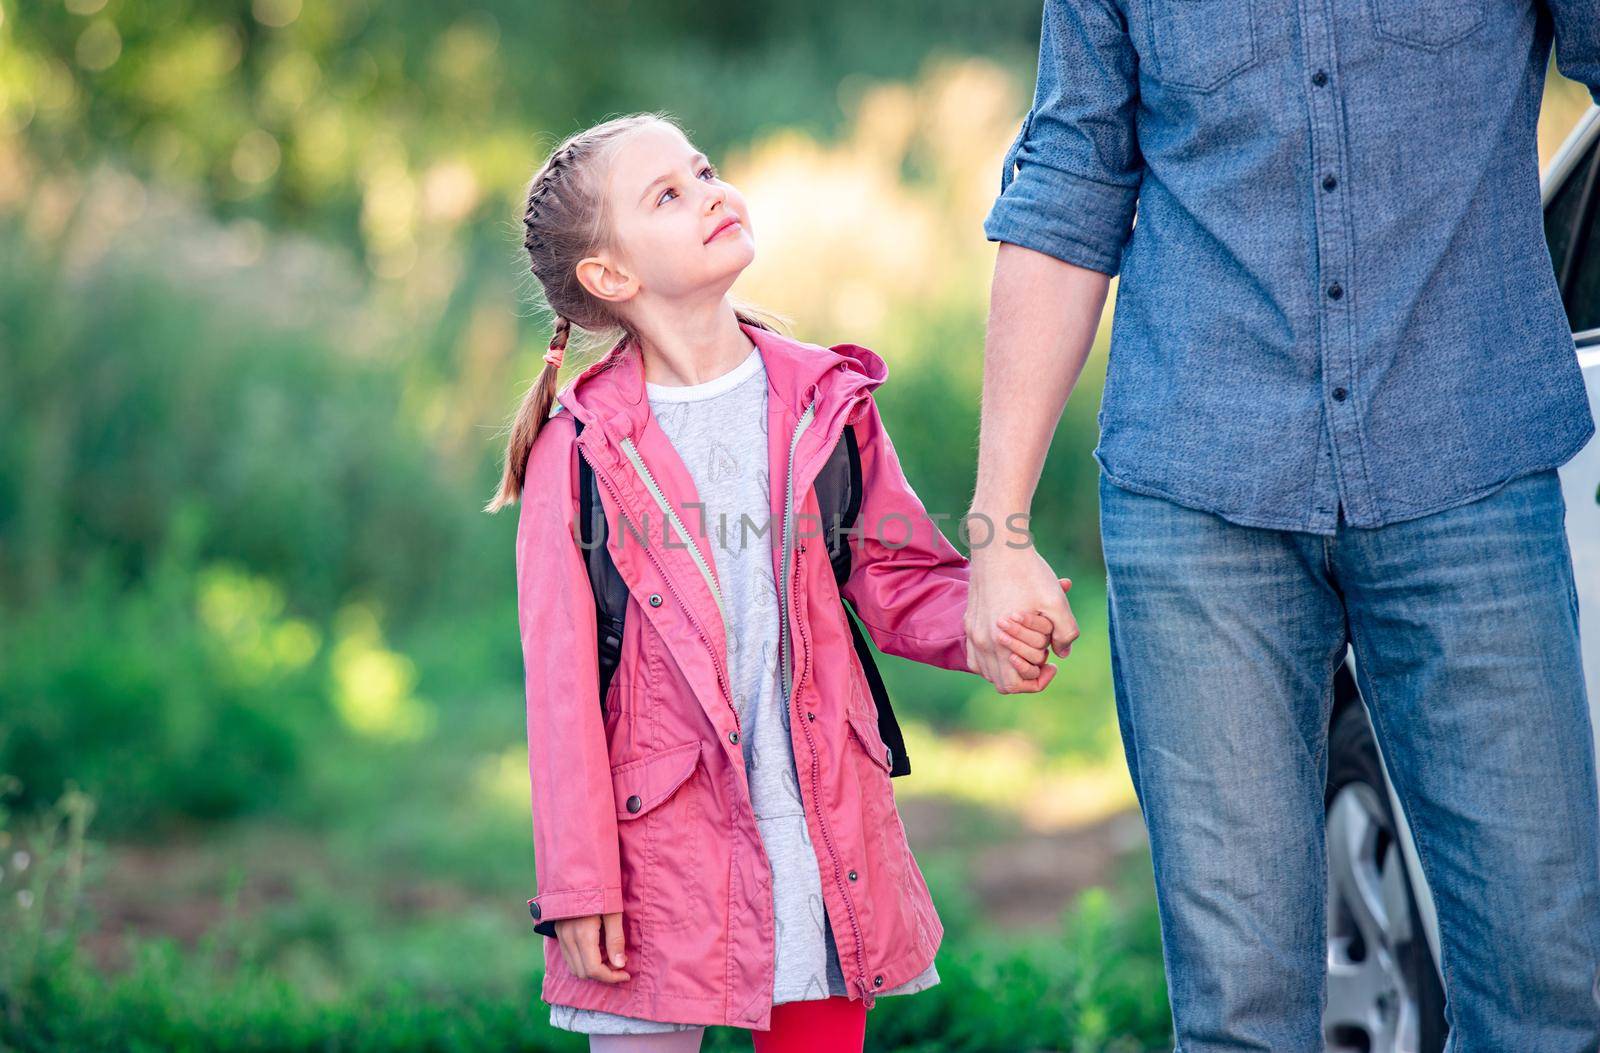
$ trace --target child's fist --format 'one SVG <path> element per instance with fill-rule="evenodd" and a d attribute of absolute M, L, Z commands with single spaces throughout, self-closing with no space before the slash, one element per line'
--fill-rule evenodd
<path fill-rule="evenodd" d="M 1011 651 L 1007 658 L 1024 681 L 1018 692 L 1031 693 L 1042 690 L 1055 676 L 1056 666 L 1047 662 L 1053 623 L 1040 612 L 1017 612 L 1010 616 L 1002 616 L 996 626 L 995 637 Z"/>
<path fill-rule="evenodd" d="M 622 922 L 622 913 L 617 913 L 564 919 L 554 923 L 558 941 L 567 965 L 577 977 L 615 983 L 630 980 L 630 975 L 621 968 L 626 962 Z"/>

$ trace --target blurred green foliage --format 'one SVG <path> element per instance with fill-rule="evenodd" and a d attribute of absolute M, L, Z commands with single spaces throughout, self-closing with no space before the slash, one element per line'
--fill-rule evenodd
<path fill-rule="evenodd" d="M 537 369 L 545 338 L 516 228 L 524 182 L 558 138 L 616 112 L 673 112 L 760 209 L 759 260 L 737 291 L 796 319 L 800 339 L 872 345 L 892 367 L 878 398 L 909 476 L 930 510 L 960 516 L 973 480 L 989 246 L 979 225 L 1031 89 L 1040 19 L 1039 0 L 787 3 L 461 0 L 0 0 L 0 698 L 0 1049 L 579 1049 L 583 1040 L 549 1029 L 537 991 L 540 947 L 522 906 L 533 887 L 512 550 L 514 515 L 481 514 L 498 479 L 505 421 Z M 1124 897 L 1092 893 L 1027 940 L 990 930 L 968 892 L 966 847 L 920 854 L 947 926 L 939 987 L 874 1011 L 874 1049 L 1137 1051 L 1171 1045 L 1146 859 L 1114 878 Z M 1063 765 L 1100 773 L 1120 763 L 1104 636 L 1093 459 L 1103 343 L 1059 427 L 1033 510 L 1040 552 L 1067 577 L 1084 636 L 1045 695 L 1002 698 L 971 677 L 883 659 L 897 711 L 976 758 L 969 771 L 1058 779 Z M 195 839 L 252 862 L 226 880 L 247 899 L 206 916 L 215 877 L 196 862 Z M 134 925 L 156 913 L 119 976 L 87 952 Z M 1569 125 L 1585 96 L 1554 83 L 1549 127 Z M 998 838 L 1022 820 L 989 794 L 975 795 Z M 140 850 L 198 873 L 146 875 Z M 719 1028 L 708 1048 L 744 1048 L 747 1038 Z M 176 887 L 180 910 L 165 915 L 149 901 Z M 202 930 L 194 947 L 163 932 Z"/>
<path fill-rule="evenodd" d="M 78 941 L 92 915 L 83 901 L 85 881 L 104 863 L 97 844 L 84 836 L 95 807 L 85 795 L 71 790 L 30 822 L 6 811 L 6 786 L 0 789 L 0 932 L 0 1048 L 26 1053 L 60 1050 L 385 1050 L 475 1049 L 576 1051 L 588 1048 L 586 1038 L 551 1027 L 537 998 L 543 963 L 527 953 L 527 934 L 474 907 L 437 919 L 389 919 L 373 902 L 324 885 L 308 884 L 283 905 L 247 914 L 239 908 L 240 873 L 229 877 L 224 913 L 190 951 L 170 938 L 129 939 L 130 965 L 114 977 L 99 972 Z M 1131 909 L 1095 890 L 1021 940 L 986 933 L 973 903 L 948 874 L 930 873 L 947 932 L 938 963 L 943 982 L 913 997 L 881 999 L 871 1015 L 870 1049 L 906 1053 L 996 1053 L 1048 1049 L 1086 1053 L 1132 1053 L 1159 1048 L 1167 1038 L 1167 1013 L 1158 946 L 1158 924 L 1142 869 L 1130 882 L 1147 887 Z M 718 1027 L 707 1030 L 707 1051 L 749 1049 L 748 1032 Z"/>
<path fill-rule="evenodd" d="M 683 115 L 701 142 L 718 152 L 776 124 L 828 134 L 843 120 L 840 91 L 860 79 L 908 79 L 932 51 L 1007 52 L 1030 62 L 1041 19 L 1037 0 L 1008 0 L 980 5 L 954 0 L 863 4 L 834 0 L 803 4 L 607 0 L 591 3 L 503 0 L 426 4 L 369 0 L 323 3 L 298 0 L 5 0 L 0 31 L 0 75 L 14 123 L 26 114 L 34 146 L 49 163 L 82 164 L 113 147 L 163 183 L 187 185 L 226 212 L 309 226 L 340 240 L 357 240 L 365 185 L 387 164 L 459 155 L 502 194 L 528 178 L 528 145 L 537 134 L 564 134 L 611 112 L 664 108 Z"/>

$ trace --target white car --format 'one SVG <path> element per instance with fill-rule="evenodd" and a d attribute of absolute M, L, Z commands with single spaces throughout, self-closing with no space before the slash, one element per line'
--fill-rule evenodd
<path fill-rule="evenodd" d="M 1328 981 L 1324 1031 L 1328 1053 L 1441 1053 L 1447 1031 L 1440 974 L 1437 916 L 1404 818 L 1386 774 L 1353 674 L 1353 658 L 1349 656 L 1337 676 L 1335 709 L 1330 729 L 1327 805 L 1328 889 Z M 1595 416 L 1600 421 L 1600 107 L 1592 107 L 1549 165 L 1543 181 L 1545 229 Z M 1580 629 L 1589 703 L 1600 751 L 1600 438 L 1594 439 L 1560 470 L 1567 507 L 1567 529 L 1580 601 Z"/>

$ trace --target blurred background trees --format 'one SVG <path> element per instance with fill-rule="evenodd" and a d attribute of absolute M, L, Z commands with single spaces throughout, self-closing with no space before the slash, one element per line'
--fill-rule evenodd
<path fill-rule="evenodd" d="M 871 345 L 891 366 L 879 399 L 911 478 L 931 510 L 964 512 L 973 478 L 983 322 L 993 250 L 980 228 L 1031 93 L 1040 18 L 1039 0 L 785 3 L 459 0 L 0 0 L 0 774 L 0 1046 L 230 1048 L 265 1035 L 283 1049 L 368 1041 L 377 1049 L 467 1041 L 533 1048 L 583 1048 L 546 1027 L 536 996 L 542 949 L 524 913 L 532 872 L 510 516 L 480 513 L 498 477 L 507 417 L 539 368 L 547 333 L 519 242 L 525 181 L 561 136 L 617 112 L 669 111 L 750 199 L 759 258 L 734 292 L 792 318 L 801 339 Z M 872 1032 L 891 1049 L 1149 1049 L 1165 1042 L 1166 1012 L 1142 838 L 1116 736 L 1105 642 L 1092 450 L 1102 353 L 1066 412 L 1034 507 L 1041 551 L 1074 585 L 1084 638 L 1045 695 L 1002 698 L 971 677 L 882 660 L 919 768 L 896 785 L 908 826 L 949 926 L 937 992 L 880 1003 Z M 1540 144 L 1547 157 L 1587 102 L 1583 92 L 1552 76 Z"/>

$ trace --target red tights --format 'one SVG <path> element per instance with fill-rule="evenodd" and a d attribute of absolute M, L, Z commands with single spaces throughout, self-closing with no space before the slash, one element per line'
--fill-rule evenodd
<path fill-rule="evenodd" d="M 842 995 L 824 999 L 787 1002 L 772 1006 L 770 1031 L 752 1030 L 754 1053 L 862 1053 L 867 1013 L 862 1002 Z"/>

